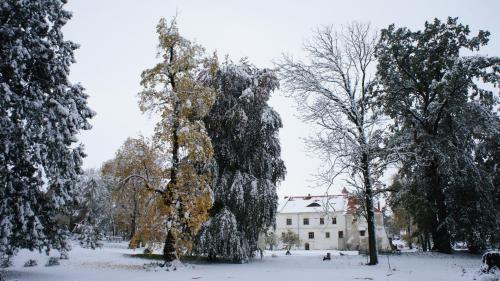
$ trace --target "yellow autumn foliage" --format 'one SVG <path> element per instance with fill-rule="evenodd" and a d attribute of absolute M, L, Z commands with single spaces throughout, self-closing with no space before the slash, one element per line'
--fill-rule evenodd
<path fill-rule="evenodd" d="M 191 252 L 194 239 L 201 226 L 208 218 L 208 211 L 212 206 L 211 185 L 212 177 L 210 167 L 213 155 L 212 145 L 202 120 L 208 114 L 215 99 L 216 91 L 204 82 L 204 78 L 215 75 L 218 67 L 217 55 L 206 57 L 202 47 L 180 36 L 175 21 L 168 23 L 162 18 L 157 27 L 159 43 L 158 64 L 142 73 L 141 85 L 143 89 L 139 94 L 139 106 L 142 111 L 157 114 L 159 118 L 155 128 L 155 141 L 165 154 L 170 157 L 162 176 L 161 186 L 154 187 L 161 195 L 148 205 L 146 215 L 137 234 L 147 242 L 157 242 L 164 238 L 167 230 L 175 236 L 175 248 L 178 255 Z M 163 236 L 157 234 L 162 231 Z"/>

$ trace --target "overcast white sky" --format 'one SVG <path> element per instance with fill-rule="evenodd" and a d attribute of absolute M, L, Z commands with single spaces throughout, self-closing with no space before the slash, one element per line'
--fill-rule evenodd
<path fill-rule="evenodd" d="M 93 130 L 82 133 L 80 139 L 85 145 L 88 156 L 84 161 L 85 168 L 99 167 L 103 161 L 110 159 L 128 136 L 135 137 L 140 134 L 150 136 L 155 122 L 141 114 L 137 105 L 137 94 L 140 90 L 139 81 L 142 70 L 151 67 L 155 62 L 157 40 L 155 27 L 160 17 L 170 18 L 178 12 L 178 24 L 182 35 L 203 45 L 209 51 L 217 50 L 220 58 L 227 54 L 235 61 L 244 56 L 259 67 L 271 67 L 271 61 L 285 52 L 300 57 L 302 42 L 309 38 L 316 27 L 324 25 L 339 26 L 354 20 L 372 23 L 373 28 L 380 29 L 394 22 L 398 26 L 406 26 L 412 29 L 421 29 L 425 21 L 436 17 L 444 19 L 448 16 L 458 16 L 461 22 L 470 25 L 473 31 L 484 29 L 491 31 L 490 44 L 481 52 L 492 55 L 499 55 L 500 43 L 500 0 L 482 1 L 423 1 L 419 0 L 407 1 L 398 0 L 390 1 L 333 1 L 289 1 L 253 0 L 249 1 L 133 0 L 70 0 L 65 9 L 73 11 L 73 18 L 64 29 L 66 38 L 82 45 L 76 53 L 77 63 L 72 66 L 71 77 L 72 82 L 81 82 L 90 96 L 89 104 L 98 114 L 92 121 Z M 306 154 L 302 139 L 310 133 L 310 126 L 297 120 L 293 102 L 277 91 L 270 102 L 283 118 L 284 127 L 280 132 L 282 155 L 288 170 L 287 177 L 278 190 L 279 195 L 324 194 L 324 188 L 311 189 L 311 174 L 316 172 L 320 164 L 314 156 Z M 342 187 L 340 182 L 334 190 L 339 191 Z"/>

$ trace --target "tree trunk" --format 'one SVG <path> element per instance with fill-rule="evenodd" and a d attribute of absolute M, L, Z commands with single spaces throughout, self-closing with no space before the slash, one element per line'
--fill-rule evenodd
<path fill-rule="evenodd" d="M 431 248 L 431 244 L 430 237 L 429 233 L 425 233 L 425 242 L 427 246 L 427 250 L 430 250 Z"/>
<path fill-rule="evenodd" d="M 163 257 L 165 262 L 168 263 L 173 261 L 177 259 L 177 256 L 175 246 L 175 239 L 173 235 L 171 230 L 169 230 L 167 234 L 163 251 Z"/>
<path fill-rule="evenodd" d="M 477 245 L 478 244 L 471 240 L 469 242 L 468 240 L 467 246 L 469 253 L 473 254 L 477 254 L 480 253 L 481 248 Z"/>
<path fill-rule="evenodd" d="M 441 188 L 438 172 L 438 166 L 436 161 L 433 161 L 427 169 L 427 175 L 430 182 L 428 198 L 433 206 L 431 222 L 431 232 L 433 243 L 433 250 L 444 253 L 451 253 L 451 241 L 446 222 L 447 213 L 445 201 L 445 196 Z"/>
<path fill-rule="evenodd" d="M 134 189 L 133 204 L 133 208 L 131 224 L 131 228 L 130 235 L 129 240 L 130 238 L 129 248 L 134 248 L 138 245 L 133 245 L 132 243 L 134 238 L 137 227 L 138 208 L 137 195 L 137 190 Z"/>
<path fill-rule="evenodd" d="M 425 251 L 423 252 L 427 251 L 427 245 L 423 235 L 421 234 L 419 234 L 418 237 L 419 242 L 422 248 L 422 251 Z"/>
<path fill-rule="evenodd" d="M 179 117 L 180 105 L 177 100 L 174 105 L 173 121 L 172 130 L 172 139 L 171 137 L 172 145 L 172 167 L 170 171 L 170 181 L 169 183 L 172 188 L 175 188 L 177 181 L 177 174 L 179 166 L 179 141 L 178 137 L 179 123 Z"/>
<path fill-rule="evenodd" d="M 374 211 L 373 196 L 373 192 L 371 183 L 368 157 L 364 152 L 362 160 L 362 164 L 364 168 L 363 174 L 364 178 L 365 192 L 365 200 L 367 216 L 366 217 L 368 228 L 368 237 L 369 255 L 370 259 L 368 265 L 374 265 L 378 264 L 377 248 L 376 244 L 375 223 Z"/>
<path fill-rule="evenodd" d="M 408 225 L 407 223 L 408 240 L 408 243 L 409 249 L 413 249 L 412 241 L 411 224 L 411 219 L 408 215 L 407 220 Z"/>
<path fill-rule="evenodd" d="M 167 206 L 171 205 L 176 196 L 174 196 L 177 183 L 177 175 L 179 167 L 179 144 L 178 131 L 180 124 L 179 125 L 180 104 L 178 100 L 175 100 L 174 103 L 173 115 L 172 134 L 171 138 L 172 146 L 172 166 L 170 172 L 170 180 L 167 186 L 166 198 L 165 199 Z M 172 228 L 175 223 L 175 218 L 172 223 L 169 227 L 163 251 L 163 257 L 166 262 L 171 262 L 177 258 L 176 253 L 176 247 L 175 238 L 172 233 Z M 170 74 L 170 84 L 172 88 L 172 91 L 176 92 L 176 88 L 175 75 Z M 174 51 L 173 46 L 170 50 L 170 62 L 172 62 L 174 57 Z M 175 202 L 172 207 L 176 209 Z M 175 209 L 174 212 L 178 212 Z"/>
<path fill-rule="evenodd" d="M 210 251 L 208 255 L 208 261 L 213 262 L 217 261 L 216 260 L 216 256 L 214 252 Z"/>
<path fill-rule="evenodd" d="M 446 208 L 444 202 L 444 196 L 441 190 L 438 190 L 438 195 L 436 199 L 437 213 L 436 224 L 433 230 L 433 234 L 434 248 L 438 251 L 444 253 L 451 254 L 451 247 L 450 236 L 446 224 L 445 220 L 446 216 Z"/>

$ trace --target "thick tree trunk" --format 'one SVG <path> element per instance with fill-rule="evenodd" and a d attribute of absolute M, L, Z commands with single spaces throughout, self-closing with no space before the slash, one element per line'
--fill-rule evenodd
<path fill-rule="evenodd" d="M 422 248 L 422 251 L 425 251 L 423 252 L 427 251 L 427 245 L 425 241 L 424 236 L 421 234 L 419 234 L 418 237 L 419 242 Z"/>
<path fill-rule="evenodd" d="M 131 223 L 131 229 L 129 238 L 130 242 L 129 244 L 129 248 L 135 248 L 136 246 L 137 245 L 133 245 L 132 242 L 133 238 L 134 238 L 137 227 L 138 207 L 137 197 L 137 193 L 135 190 L 133 200 L 133 209 Z"/>
<path fill-rule="evenodd" d="M 433 233 L 434 248 L 438 251 L 444 253 L 451 254 L 451 246 L 450 237 L 445 220 L 447 215 L 446 208 L 444 202 L 444 196 L 441 190 L 438 190 L 438 195 L 436 199 L 437 211 L 437 224 Z"/>
<path fill-rule="evenodd" d="M 446 222 L 447 213 L 445 201 L 445 196 L 441 188 L 438 172 L 438 166 L 435 160 L 427 169 L 427 173 L 430 191 L 428 195 L 428 199 L 433 207 L 431 222 L 431 232 L 433 243 L 433 249 L 443 253 L 451 253 L 451 240 Z"/>
<path fill-rule="evenodd" d="M 467 246 L 469 253 L 473 254 L 477 254 L 480 253 L 481 248 L 473 239 L 469 239 L 467 243 Z"/>
<path fill-rule="evenodd" d="M 177 259 L 177 256 L 175 246 L 175 239 L 173 235 L 171 230 L 169 230 L 167 234 L 163 251 L 163 257 L 165 262 L 168 263 L 173 261 Z"/>
<path fill-rule="evenodd" d="M 131 229 L 129 235 L 129 240 L 130 240 L 128 248 L 130 249 L 135 248 L 133 244 L 133 239 L 135 235 L 135 231 L 136 225 L 135 220 L 136 219 L 132 218 Z"/>
<path fill-rule="evenodd" d="M 171 202 L 177 200 L 174 198 L 175 193 L 174 189 L 176 188 L 177 180 L 177 173 L 179 164 L 178 157 L 178 153 L 179 147 L 177 131 L 178 127 L 178 122 L 174 121 L 172 141 L 172 166 L 171 170 L 170 181 L 167 186 L 167 193 L 166 204 L 172 204 Z M 168 231 L 163 251 L 163 255 L 165 262 L 170 262 L 176 259 L 175 250 L 176 246 L 175 239 L 172 233 L 171 229 L 174 225 L 171 225 Z M 176 208 L 175 203 L 171 208 Z M 174 212 L 178 212 L 175 209 Z"/>
<path fill-rule="evenodd" d="M 170 182 L 169 182 L 172 188 L 174 188 L 177 183 L 177 175 L 179 167 L 179 140 L 178 136 L 179 124 L 179 117 L 180 105 L 178 101 L 176 101 L 174 107 L 172 131 L 172 139 L 171 137 L 172 145 L 172 167 L 170 171 Z"/>
<path fill-rule="evenodd" d="M 362 160 L 362 164 L 364 168 L 363 177 L 364 175 L 365 195 L 365 200 L 367 216 L 366 216 L 368 228 L 368 241 L 369 255 L 370 259 L 369 261 L 369 265 L 374 265 L 378 264 L 377 248 L 376 244 L 375 223 L 374 211 L 373 196 L 373 192 L 370 177 L 370 173 L 368 160 L 368 156 L 364 153 Z"/>
<path fill-rule="evenodd" d="M 209 251 L 208 257 L 208 261 L 213 262 L 217 261 L 216 260 L 216 257 L 215 253 L 211 251 L 210 253 Z"/>
<path fill-rule="evenodd" d="M 171 205 L 173 200 L 175 200 L 174 196 L 177 183 L 177 175 L 179 167 L 179 141 L 178 132 L 180 124 L 179 123 L 179 119 L 180 105 L 178 99 L 174 103 L 173 115 L 172 134 L 171 138 L 172 146 L 172 166 L 170 172 L 170 180 L 167 186 L 166 204 Z M 176 253 L 176 245 L 175 238 L 172 231 L 173 224 L 168 231 L 163 251 L 163 257 L 166 262 L 171 262 L 177 258 Z M 176 91 L 175 75 L 170 75 L 170 83 L 173 91 Z M 170 61 L 172 62 L 174 55 L 174 51 L 172 47 L 170 50 Z M 176 208 L 175 204 L 171 207 Z M 177 213 L 177 210 L 173 211 Z"/>

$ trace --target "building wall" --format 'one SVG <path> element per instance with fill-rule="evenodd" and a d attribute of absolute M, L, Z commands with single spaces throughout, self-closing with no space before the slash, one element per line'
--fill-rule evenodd
<path fill-rule="evenodd" d="M 345 249 L 350 250 L 358 250 L 368 252 L 368 233 L 367 224 L 365 219 L 360 217 L 355 217 L 351 214 L 345 214 L 347 222 L 351 222 L 346 225 L 348 234 L 345 246 Z M 375 213 L 375 229 L 377 241 L 377 247 L 379 251 L 389 251 L 390 249 L 389 241 L 385 229 L 383 225 L 383 217 L 382 213 Z M 364 236 L 360 236 L 360 231 L 365 231 Z"/>
<path fill-rule="evenodd" d="M 300 249 L 306 249 L 306 242 L 311 250 L 320 249 L 355 250 L 366 251 L 368 248 L 368 234 L 365 219 L 359 217 L 356 219 L 353 215 L 342 212 L 337 212 L 330 214 L 312 212 L 310 213 L 278 213 L 276 220 L 276 228 L 275 233 L 280 237 L 289 230 L 298 233 L 301 244 Z M 383 226 L 383 218 L 381 213 L 376 213 L 376 227 L 377 243 L 378 249 L 383 251 L 389 249 L 389 242 Z M 309 224 L 304 226 L 304 218 L 309 219 Z M 287 219 L 293 220 L 291 225 L 286 224 Z M 310 232 L 314 232 L 314 238 L 309 237 Z M 334 216 L 336 219 L 336 224 L 331 223 Z M 324 218 L 324 224 L 320 224 L 320 218 Z M 360 236 L 360 231 L 365 231 L 364 236 Z M 339 237 L 341 231 L 344 237 Z M 326 237 L 326 233 L 329 233 L 329 238 Z"/>

